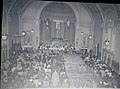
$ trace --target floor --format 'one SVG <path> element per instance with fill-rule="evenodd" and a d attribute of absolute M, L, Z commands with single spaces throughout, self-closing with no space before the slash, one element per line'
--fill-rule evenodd
<path fill-rule="evenodd" d="M 86 87 L 90 88 L 88 87 L 97 87 L 97 83 L 99 80 L 99 79 L 89 67 L 87 67 L 82 59 L 79 55 L 66 55 L 64 56 L 65 60 L 65 65 L 67 74 L 69 78 L 70 83 L 70 87 L 77 88 Z M 85 66 L 82 66 L 83 65 Z"/>

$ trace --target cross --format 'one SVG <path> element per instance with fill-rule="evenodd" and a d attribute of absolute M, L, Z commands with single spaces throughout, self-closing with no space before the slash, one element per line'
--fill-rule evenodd
<path fill-rule="evenodd" d="M 60 22 L 65 22 L 61 20 L 54 20 L 52 21 L 56 23 L 56 29 L 60 29 Z"/>

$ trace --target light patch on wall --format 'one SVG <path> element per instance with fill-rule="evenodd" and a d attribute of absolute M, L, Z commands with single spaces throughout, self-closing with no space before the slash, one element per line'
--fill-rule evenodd
<path fill-rule="evenodd" d="M 40 24 L 39 23 L 39 22 L 40 21 L 36 20 L 36 25 Z"/>
<path fill-rule="evenodd" d="M 31 25 L 33 24 L 24 23 L 23 25 L 24 29 L 23 27 L 24 31 L 31 30 L 33 26 Z"/>

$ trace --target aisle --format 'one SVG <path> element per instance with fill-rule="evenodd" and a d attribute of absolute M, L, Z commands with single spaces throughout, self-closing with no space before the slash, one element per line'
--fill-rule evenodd
<path fill-rule="evenodd" d="M 81 66 L 78 65 L 84 65 L 85 64 L 82 59 L 81 59 L 79 55 L 65 55 L 64 57 L 66 61 L 65 64 L 67 74 L 70 80 L 70 87 L 77 87 L 75 88 L 82 87 L 89 87 L 87 88 L 92 87 L 96 87 L 96 85 L 94 81 L 93 83 L 93 79 L 95 81 L 97 81 L 98 79 L 95 75 L 92 70 L 85 65 L 83 70 Z"/>

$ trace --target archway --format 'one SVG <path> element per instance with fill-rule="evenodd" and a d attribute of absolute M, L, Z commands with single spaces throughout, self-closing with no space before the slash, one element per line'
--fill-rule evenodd
<path fill-rule="evenodd" d="M 48 42 L 53 38 L 61 38 L 65 41 L 67 41 L 74 46 L 75 44 L 75 33 L 76 25 L 75 27 L 76 18 L 75 14 L 71 7 L 68 5 L 62 2 L 51 2 L 53 3 L 49 3 L 47 6 L 46 5 L 43 9 L 40 15 L 40 27 L 39 25 L 40 29 L 39 27 L 40 31 L 39 35 L 40 37 L 40 43 L 43 42 Z"/>
<path fill-rule="evenodd" d="M 71 10 L 74 15 L 73 15 L 75 18 L 75 20 L 70 20 L 70 22 L 75 23 L 73 27 L 74 27 L 75 34 L 74 41 L 69 41 L 76 47 L 74 48 L 78 49 L 82 47 L 82 42 L 81 44 L 82 37 L 81 32 L 84 32 L 84 34 L 92 35 L 93 34 L 93 30 L 91 29 L 94 29 L 93 23 L 94 23 L 93 19 L 90 15 L 90 14 L 86 8 L 81 4 L 78 5 L 77 3 L 64 2 L 60 2 L 48 1 L 49 2 L 40 1 L 42 2 L 36 1 L 32 3 L 26 10 L 22 16 L 22 25 L 23 23 L 22 27 L 24 31 L 34 28 L 35 29 L 33 35 L 34 35 L 33 37 L 32 44 L 36 49 L 42 41 L 40 35 L 41 37 L 40 30 L 42 28 L 41 23 L 42 22 L 46 23 L 45 22 L 47 19 L 47 18 L 45 19 L 41 19 L 41 17 L 42 13 L 46 7 L 53 3 L 63 4 Z M 43 37 L 45 41 L 46 42 L 50 40 L 50 39 L 49 31 L 51 30 L 46 30 L 49 36 L 49 37 Z M 52 18 L 48 18 L 49 19 L 48 20 L 53 22 L 53 19 Z M 63 22 L 66 23 L 67 23 L 67 19 Z M 63 19 L 64 21 L 64 18 L 62 18 L 59 20 Z M 34 22 L 32 23 L 30 23 L 30 22 L 31 19 L 31 22 Z M 61 37 L 60 35 L 57 37 Z M 53 37 L 55 36 L 51 36 L 51 38 Z M 47 29 L 46 27 L 44 30 Z M 71 33 L 73 34 L 72 31 Z M 64 35 L 66 36 L 65 33 Z M 91 44 L 92 46 L 92 41 Z M 61 23 L 63 23 L 62 21 Z M 45 34 L 44 36 L 46 36 Z M 69 36 L 68 38 L 70 38 Z M 65 40 L 67 40 L 66 38 Z M 54 9 L 53 10 L 54 12 Z M 62 10 L 61 11 L 62 13 Z M 33 14 L 34 13 L 36 14 Z M 61 15 L 62 17 L 62 14 Z M 55 25 L 55 22 L 54 23 Z"/>

